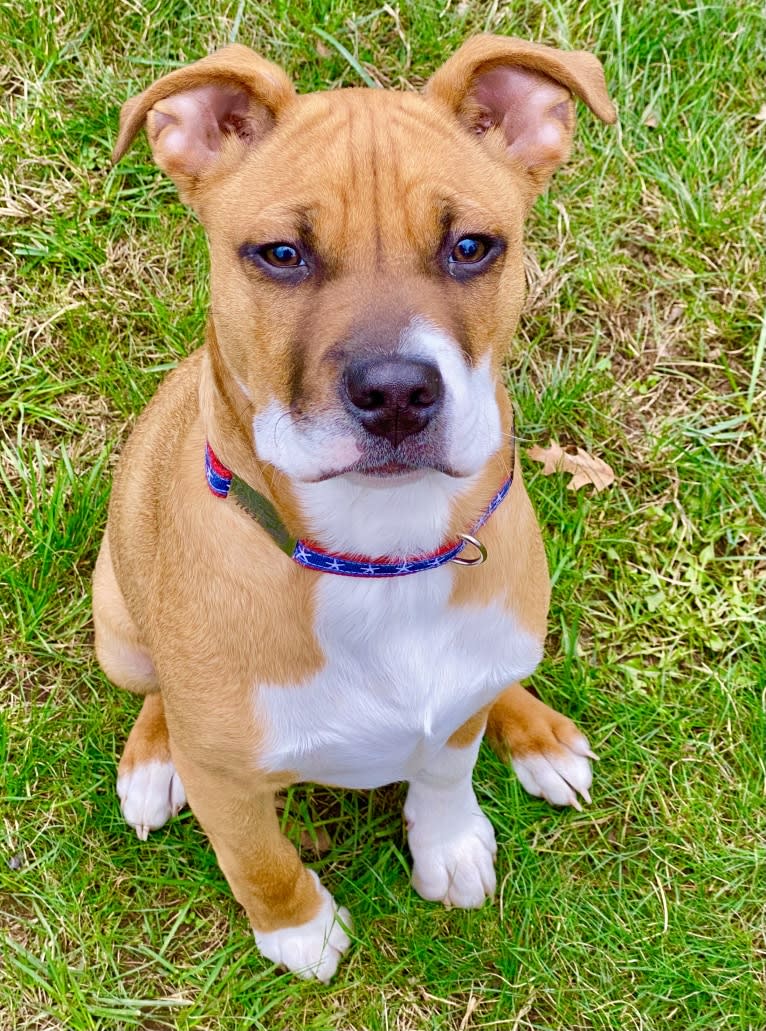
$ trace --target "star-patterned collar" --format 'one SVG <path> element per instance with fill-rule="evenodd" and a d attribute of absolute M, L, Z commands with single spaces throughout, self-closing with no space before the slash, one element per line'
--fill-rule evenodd
<path fill-rule="evenodd" d="M 205 453 L 205 474 L 209 489 L 216 497 L 225 498 L 230 494 L 269 534 L 281 550 L 297 563 L 307 568 L 338 575 L 362 578 L 386 578 L 403 576 L 434 569 L 454 560 L 463 565 L 479 565 L 486 559 L 486 549 L 474 536 L 485 524 L 506 496 L 513 482 L 513 469 L 489 503 L 469 534 L 462 534 L 455 540 L 428 554 L 393 560 L 329 553 L 314 543 L 291 537 L 271 502 L 221 463 L 207 442 Z M 476 548 L 478 555 L 473 559 L 458 558 L 468 546 Z"/>

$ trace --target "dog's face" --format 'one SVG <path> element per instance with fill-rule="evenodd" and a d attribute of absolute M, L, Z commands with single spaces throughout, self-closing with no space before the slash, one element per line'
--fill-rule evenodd
<path fill-rule="evenodd" d="M 607 121 L 613 117 L 597 59 L 495 37 L 478 37 L 464 46 L 433 78 L 424 96 L 355 88 L 297 98 L 283 72 L 241 47 L 230 48 L 160 81 L 125 107 L 118 156 L 146 117 L 156 161 L 172 176 L 207 228 L 211 253 L 211 308 L 222 387 L 238 395 L 232 402 L 249 415 L 256 454 L 298 482 L 313 482 L 345 474 L 392 478 L 434 468 L 456 478 L 475 474 L 502 443 L 504 409 L 499 369 L 523 300 L 522 229 L 529 206 L 554 168 L 567 156 L 574 123 L 572 90 Z"/>
<path fill-rule="evenodd" d="M 476 471 L 500 444 L 500 422 L 494 382 L 500 354 L 517 319 L 522 296 L 521 234 L 526 200 L 512 173 L 420 96 L 369 90 L 347 90 L 301 98 L 283 124 L 216 191 L 214 210 L 202 209 L 211 242 L 213 316 L 218 341 L 254 412 L 255 441 L 260 454 L 297 480 L 317 480 L 349 471 L 385 476 L 430 467 L 461 477 Z"/>

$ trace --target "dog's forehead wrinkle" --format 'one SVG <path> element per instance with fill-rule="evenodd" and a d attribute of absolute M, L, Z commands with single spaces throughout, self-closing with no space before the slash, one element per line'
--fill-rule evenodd
<path fill-rule="evenodd" d="M 277 150 L 286 160 L 306 154 L 306 138 L 319 128 L 327 135 L 334 135 L 347 120 L 347 110 L 334 102 L 335 95 L 331 93 L 316 93 L 301 97 L 278 127 L 273 136 L 273 141 Z"/>
<path fill-rule="evenodd" d="M 342 155 L 347 159 L 349 172 L 361 161 L 368 165 L 370 172 L 390 170 L 408 164 L 412 166 L 435 164 L 429 154 L 437 143 L 445 155 L 451 152 L 466 154 L 465 140 L 458 125 L 453 126 L 442 116 L 430 108 L 427 102 L 415 95 L 389 91 L 356 89 L 351 88 L 329 94 L 312 95 L 302 98 L 302 108 L 284 127 L 274 152 L 282 162 L 288 162 L 294 153 L 318 146 L 324 154 Z M 415 146 L 422 141 L 425 133 L 428 137 L 428 147 Z M 479 157 L 482 153 L 478 148 L 475 153 Z"/>
<path fill-rule="evenodd" d="M 255 153 L 248 165 L 247 176 L 230 198 L 232 219 L 242 220 L 242 196 L 252 189 L 254 196 L 263 197 L 259 211 L 256 202 L 249 217 L 260 235 L 276 239 L 280 233 L 305 242 L 330 260 L 328 270 L 365 266 L 393 271 L 404 254 L 418 254 L 421 263 L 431 261 L 449 230 L 508 235 L 508 220 L 516 220 L 517 202 L 499 203 L 498 193 L 483 181 L 481 163 L 473 171 L 472 158 L 487 159 L 485 154 L 474 155 L 469 144 L 422 100 L 404 95 L 377 96 L 385 91 L 344 90 L 335 104 L 328 102 L 336 96 L 311 98 L 300 116 L 290 119 L 284 130 L 286 154 L 281 144 Z M 278 199 L 288 186 L 295 200 L 289 207 Z M 315 164 L 304 162 L 301 147 L 318 154 Z"/>

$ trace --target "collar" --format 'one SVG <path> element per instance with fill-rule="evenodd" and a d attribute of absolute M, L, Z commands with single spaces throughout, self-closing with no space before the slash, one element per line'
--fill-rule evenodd
<path fill-rule="evenodd" d="M 307 568 L 340 575 L 364 578 L 383 578 L 403 576 L 439 567 L 448 562 L 470 566 L 483 564 L 487 557 L 487 550 L 475 535 L 486 523 L 508 493 L 513 481 L 513 449 L 511 472 L 489 503 L 469 533 L 459 534 L 457 538 L 433 552 L 400 560 L 388 560 L 384 557 L 371 558 L 328 552 L 312 542 L 292 537 L 282 521 L 272 502 L 223 465 L 207 442 L 205 453 L 205 474 L 209 489 L 216 497 L 225 498 L 230 495 L 269 535 L 281 550 L 297 563 Z M 470 558 L 460 558 L 461 554 L 468 545 L 476 549 L 477 554 Z"/>

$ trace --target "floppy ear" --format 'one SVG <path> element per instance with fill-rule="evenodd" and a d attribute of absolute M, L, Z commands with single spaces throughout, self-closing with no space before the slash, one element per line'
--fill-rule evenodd
<path fill-rule="evenodd" d="M 119 134 L 112 156 L 114 162 L 119 161 L 144 123 L 156 163 L 175 181 L 183 198 L 189 200 L 200 180 L 215 168 L 227 141 L 240 140 L 243 150 L 255 144 L 271 129 L 280 113 L 291 103 L 295 95 L 293 85 L 282 70 L 244 46 L 233 44 L 191 65 L 168 74 L 139 95 L 127 101 L 121 109 Z"/>
<path fill-rule="evenodd" d="M 488 145 L 504 153 L 527 172 L 534 195 L 538 193 L 554 170 L 568 157 L 575 124 L 573 95 L 579 98 L 604 122 L 613 123 L 617 116 L 607 92 L 602 66 L 596 57 L 584 51 L 567 52 L 509 37 L 479 35 L 468 40 L 435 74 L 426 86 L 426 96 L 444 103 L 469 132 L 485 137 Z"/>

